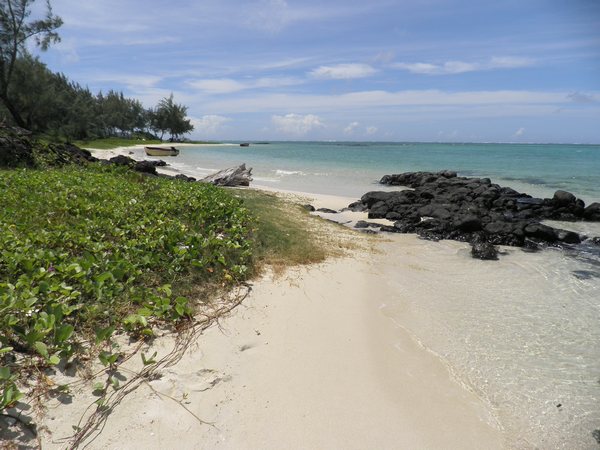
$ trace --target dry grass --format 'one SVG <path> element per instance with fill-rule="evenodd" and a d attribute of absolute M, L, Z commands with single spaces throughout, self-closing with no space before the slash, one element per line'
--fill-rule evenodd
<path fill-rule="evenodd" d="M 300 196 L 244 189 L 235 189 L 234 195 L 244 200 L 245 205 L 256 218 L 256 226 L 254 231 L 256 275 L 267 265 L 277 274 L 289 267 L 319 263 L 331 257 L 340 257 L 362 245 L 366 245 L 370 239 L 342 225 L 328 221 L 308 213 L 302 206 L 307 201 Z"/>

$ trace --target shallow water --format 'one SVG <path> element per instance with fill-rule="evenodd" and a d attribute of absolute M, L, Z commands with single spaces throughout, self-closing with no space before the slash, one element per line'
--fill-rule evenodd
<path fill-rule="evenodd" d="M 419 240 L 413 236 L 394 236 L 392 245 L 384 245 L 384 257 L 379 265 L 397 296 L 385 300 L 384 312 L 399 325 L 409 330 L 427 347 L 445 360 L 456 378 L 489 402 L 505 431 L 510 448 L 539 448 L 592 449 L 595 443 L 591 433 L 600 426 L 600 276 L 583 279 L 573 275 L 574 270 L 599 270 L 558 250 L 549 250 L 531 254 L 511 247 L 499 261 L 485 262 L 471 259 L 468 245 L 449 241 L 437 243 Z"/>
<path fill-rule="evenodd" d="M 481 261 L 472 259 L 465 244 L 450 241 L 430 242 L 411 236 L 394 236 L 383 247 L 374 269 L 384 272 L 395 296 L 384 300 L 384 313 L 443 359 L 459 381 L 488 401 L 505 430 L 509 448 L 535 448 L 592 449 L 598 446 L 591 433 L 600 427 L 600 249 L 596 246 L 580 246 L 564 250 L 549 249 L 533 254 L 509 247 L 499 261 Z M 376 183 L 384 174 L 418 170 L 457 170 L 460 175 L 488 177 L 500 184 L 540 197 L 551 197 L 556 189 L 568 190 L 588 203 L 600 200 L 600 146 L 576 145 L 330 143 L 301 142 L 249 146 L 184 147 L 178 157 L 167 160 L 173 167 L 189 175 L 202 176 L 223 168 L 245 163 L 253 168 L 255 184 L 274 188 L 358 198 L 367 191 L 388 189 Z M 550 223 L 561 228 L 572 229 L 589 236 L 600 235 L 600 224 L 580 223 Z"/>

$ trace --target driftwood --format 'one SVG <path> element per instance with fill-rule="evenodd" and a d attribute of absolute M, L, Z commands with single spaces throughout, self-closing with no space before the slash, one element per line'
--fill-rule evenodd
<path fill-rule="evenodd" d="M 199 181 L 210 183 L 221 186 L 248 186 L 252 180 L 251 175 L 252 168 L 246 169 L 245 163 L 243 165 L 222 170 L 212 175 L 206 177 Z"/>

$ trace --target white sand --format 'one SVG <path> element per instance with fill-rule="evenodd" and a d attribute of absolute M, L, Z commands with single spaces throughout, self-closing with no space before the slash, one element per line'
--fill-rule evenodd
<path fill-rule="evenodd" d="M 443 362 L 385 314 L 385 300 L 404 294 L 379 271 L 384 254 L 355 251 L 352 255 L 312 267 L 291 270 L 281 278 L 266 276 L 255 283 L 252 293 L 234 313 L 200 337 L 179 364 L 164 371 L 162 377 L 133 391 L 112 412 L 102 432 L 87 448 L 150 449 L 158 448 L 298 449 L 435 448 L 458 449 L 502 448 L 502 436 L 487 405 L 474 394 L 456 382 Z M 93 400 L 89 384 L 78 392 L 71 406 L 50 402 L 45 424 L 53 433 L 43 438 L 43 448 L 64 448 L 66 444 L 55 440 L 69 435 L 87 405 Z M 348 204 L 348 199 L 301 194 L 317 207 L 340 208 Z M 163 353 L 173 341 L 167 335 L 153 345 Z M 413 268 L 399 263 L 395 275 L 400 279 Z M 170 398 L 183 401 L 184 407 L 210 425 L 201 423 L 181 405 Z M 356 213 L 348 213 L 352 220 L 363 217 Z M 397 254 L 395 261 L 402 261 L 402 254 Z"/>
<path fill-rule="evenodd" d="M 146 449 L 151 448 L 295 449 L 338 448 L 342 449 L 387 448 L 501 448 L 501 437 L 485 405 L 474 395 L 455 382 L 442 362 L 386 317 L 381 310 L 386 299 L 392 294 L 368 255 L 357 254 L 305 269 L 296 269 L 276 280 L 268 276 L 255 283 L 251 296 L 228 318 L 206 332 L 179 364 L 163 372 L 163 377 L 131 393 L 112 413 L 101 435 L 88 448 Z M 48 424 L 54 432 L 54 439 L 69 435 L 85 404 L 93 401 L 93 397 L 82 395 L 75 400 L 80 406 L 61 406 L 50 411 Z M 198 417 L 212 425 L 201 424 L 179 404 L 167 397 L 157 395 L 152 389 L 179 400 Z M 168 337 L 154 344 L 159 351 L 172 342 Z M 49 439 L 43 448 L 54 448 Z"/>

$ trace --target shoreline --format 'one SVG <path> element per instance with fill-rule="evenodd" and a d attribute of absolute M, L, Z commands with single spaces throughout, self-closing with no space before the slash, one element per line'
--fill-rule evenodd
<path fill-rule="evenodd" d="M 488 405 L 455 379 L 445 362 L 425 347 L 408 331 L 383 314 L 385 303 L 377 299 L 396 295 L 377 272 L 371 253 L 382 251 L 374 249 L 367 253 L 355 251 L 350 255 L 305 268 L 291 268 L 281 278 L 267 274 L 255 282 L 250 297 L 217 327 L 210 328 L 199 341 L 200 354 L 191 353 L 170 372 L 167 388 L 173 394 L 190 396 L 196 391 L 191 385 L 186 395 L 184 374 L 189 366 L 206 367 L 195 373 L 211 386 L 193 404 L 200 408 L 198 416 L 215 426 L 198 428 L 192 442 L 186 441 L 181 448 L 213 447 L 218 448 L 306 448 L 309 437 L 312 447 L 342 446 L 346 448 L 363 448 L 374 443 L 381 448 L 391 448 L 397 445 L 415 447 L 478 448 L 482 441 L 489 448 L 502 448 L 502 437 L 499 425 Z M 136 431 L 146 428 L 137 419 L 131 420 L 131 412 L 142 409 L 154 412 L 153 423 L 172 426 L 173 417 L 186 423 L 186 413 L 175 404 L 167 414 L 164 403 L 156 410 L 151 394 L 140 388 L 112 413 L 106 431 L 93 442 L 96 446 L 123 444 L 110 436 L 135 433 L 136 446 L 146 439 L 145 447 L 155 444 L 161 430 L 140 437 Z M 299 199 L 308 199 L 314 207 L 342 208 L 355 199 L 293 191 L 285 191 L 263 186 L 253 186 L 249 188 Z M 144 148 L 123 147 L 111 150 L 91 150 L 95 157 L 108 158 Z M 335 219 L 360 220 L 364 213 L 337 213 Z M 278 417 L 284 408 L 292 418 L 282 421 Z M 167 174 L 180 173 L 171 167 L 160 171 Z M 278 424 L 267 432 L 265 427 L 273 421 Z M 358 414 L 366 426 L 357 427 Z M 319 428 L 319 432 L 306 434 L 305 430 Z M 254 403 L 261 399 L 265 412 Z M 320 213 L 327 220 L 334 214 Z M 296 380 L 291 386 L 289 378 Z"/>
<path fill-rule="evenodd" d="M 580 316 L 590 317 L 597 282 L 573 276 L 578 271 L 585 275 L 589 269 L 585 263 L 551 250 L 528 254 L 514 247 L 502 247 L 503 255 L 500 261 L 490 263 L 471 259 L 467 244 L 454 241 L 425 242 L 414 235 L 386 234 L 377 239 L 368 255 L 357 252 L 349 256 L 347 263 L 365 270 L 340 280 L 331 275 L 323 285 L 355 283 L 350 297 L 364 305 L 376 292 L 383 299 L 370 314 L 386 318 L 378 322 L 370 322 L 362 337 L 372 342 L 391 345 L 382 337 L 383 329 L 402 330 L 418 345 L 417 359 L 423 361 L 432 356 L 445 370 L 443 378 L 460 387 L 462 394 L 475 396 L 457 400 L 477 405 L 486 415 L 485 426 L 492 429 L 497 448 L 534 448 L 539 447 L 588 448 L 600 412 L 584 400 L 594 395 L 595 381 L 589 380 L 579 387 L 568 380 L 591 376 L 580 369 L 554 379 L 555 361 L 571 361 L 581 350 L 572 351 L 569 342 L 578 343 L 582 336 Z M 356 198 L 291 191 L 253 184 L 249 189 L 276 192 L 296 203 L 311 203 L 314 207 L 343 208 Z M 366 218 L 366 213 L 341 212 L 337 214 L 317 213 L 323 218 L 339 222 L 354 221 Z M 319 266 L 310 268 L 297 284 L 306 286 L 325 269 Z M 554 356 L 547 362 L 549 369 L 537 378 L 527 374 L 540 371 L 538 354 Z M 591 321 L 585 321 L 584 326 L 592 342 L 600 338 Z M 235 408 L 247 408 L 234 400 L 248 387 L 244 385 L 229 396 Z M 578 317 L 574 324 L 561 322 L 560 328 L 555 328 L 555 317 Z M 235 427 L 245 427 L 244 423 L 236 422 L 234 429 L 218 438 L 226 442 L 235 437 Z M 578 297 L 569 296 L 567 304 L 556 294 L 567 290 L 578 292 Z M 310 332 L 321 344 L 327 341 L 319 328 Z M 481 426 L 481 415 L 469 415 L 471 426 Z M 265 280 L 271 290 L 277 289 L 280 279 Z M 326 303 L 322 313 L 335 317 L 344 307 L 328 312 Z M 273 316 L 270 320 L 286 320 L 298 313 L 288 311 L 282 319 Z M 406 386 L 395 386 L 390 392 L 406 393 Z M 179 172 L 175 167 L 161 169 L 172 176 Z M 333 271 L 345 259 L 329 261 Z M 338 291 L 318 295 L 337 299 Z M 280 329 L 279 338 L 285 341 L 289 331 Z M 348 319 L 344 314 L 343 321 L 335 323 L 335 327 L 343 327 Z M 400 423 L 414 413 L 404 410 Z M 370 379 L 367 385 L 381 384 L 382 380 Z M 337 401 L 326 393 L 321 394 L 333 404 Z M 385 371 L 379 362 L 371 370 Z M 366 269 L 361 258 L 368 260 L 371 270 Z M 436 427 L 431 427 L 424 433 L 437 433 Z M 554 342 L 553 348 L 545 348 L 546 342 Z M 585 357 L 590 358 L 591 347 L 586 349 Z M 295 338 L 302 342 L 308 333 Z M 363 236 L 356 232 L 356 239 L 363 241 Z M 597 366 L 591 358 L 590 370 Z M 454 414 L 442 407 L 450 418 Z M 262 315 L 248 321 L 262 320 Z M 530 391 L 542 392 L 532 397 Z M 412 375 L 419 379 L 419 370 Z M 267 304 L 263 310 L 273 310 Z M 529 323 L 535 317 L 535 327 Z"/>
<path fill-rule="evenodd" d="M 233 449 L 278 448 L 434 448 L 479 449 L 483 443 L 489 449 L 503 448 L 501 431 L 492 413 L 479 397 L 456 381 L 443 361 L 385 314 L 383 299 L 394 294 L 377 273 L 369 253 L 355 252 L 347 257 L 337 258 L 315 266 L 292 268 L 278 278 L 269 273 L 254 282 L 251 295 L 229 315 L 203 333 L 179 362 L 128 395 L 110 415 L 102 433 L 92 442 L 89 448 L 210 448 Z M 45 448 L 63 448 L 58 439 L 72 434 L 71 422 L 77 420 L 94 397 L 82 391 L 70 405 L 51 405 L 45 425 L 53 430 L 53 439 L 43 443 Z M 156 340 L 146 353 L 158 350 L 161 355 L 172 345 L 174 336 L 168 335 Z"/>

